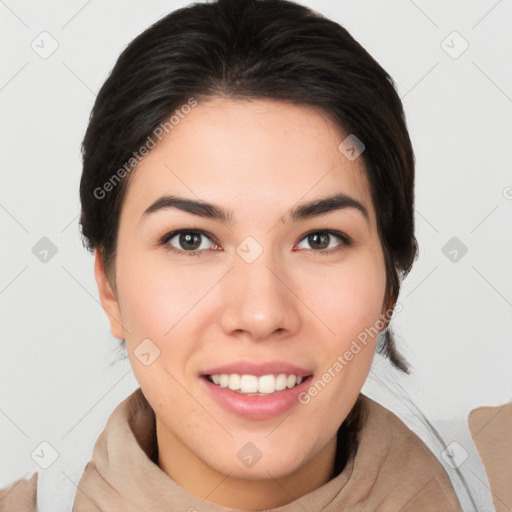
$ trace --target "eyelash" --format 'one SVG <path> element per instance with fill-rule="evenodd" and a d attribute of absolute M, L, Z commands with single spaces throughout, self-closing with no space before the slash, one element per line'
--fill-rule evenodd
<path fill-rule="evenodd" d="M 160 239 L 158 245 L 163 246 L 168 250 L 175 253 L 190 256 L 199 256 L 206 251 L 204 250 L 186 251 L 178 249 L 170 245 L 169 241 L 177 235 L 184 234 L 195 234 L 204 236 L 211 240 L 215 244 L 214 238 L 205 231 L 193 229 L 182 229 L 180 230 L 176 230 L 166 234 Z M 315 234 L 326 234 L 337 237 L 341 242 L 338 246 L 332 249 L 328 249 L 320 250 L 310 249 L 311 251 L 320 255 L 330 255 L 346 249 L 352 245 L 352 239 L 345 234 L 341 232 L 333 230 L 314 230 L 305 234 L 299 241 L 299 243 L 308 237 Z"/>

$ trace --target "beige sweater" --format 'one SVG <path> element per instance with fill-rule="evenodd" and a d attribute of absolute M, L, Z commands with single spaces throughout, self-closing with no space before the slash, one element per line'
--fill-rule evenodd
<path fill-rule="evenodd" d="M 368 397 L 364 397 L 364 405 L 367 411 L 367 420 L 360 433 L 359 448 L 340 474 L 319 488 L 286 505 L 271 510 L 275 512 L 307 511 L 312 512 L 348 511 L 353 512 L 455 512 L 461 509 L 447 473 L 423 442 L 392 413 Z M 96 443 L 91 460 L 85 468 L 74 499 L 73 512 L 120 512 L 141 511 L 150 512 L 175 511 L 226 512 L 235 510 L 212 504 L 190 494 L 169 478 L 150 458 L 154 444 L 154 414 L 139 387 L 114 410 Z M 0 512 L 31 512 L 35 509 L 37 480 L 37 474 L 29 482 L 19 481 L 0 493 Z"/>

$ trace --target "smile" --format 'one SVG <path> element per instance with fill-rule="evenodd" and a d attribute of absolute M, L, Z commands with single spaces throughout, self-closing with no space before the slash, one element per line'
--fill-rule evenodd
<path fill-rule="evenodd" d="M 264 396 L 276 393 L 284 390 L 293 388 L 298 385 L 303 381 L 303 377 L 292 374 L 279 373 L 275 375 L 271 374 L 260 376 L 245 374 L 222 374 L 207 375 L 207 378 L 210 382 L 222 388 L 227 388 L 240 394 L 256 396 Z"/>

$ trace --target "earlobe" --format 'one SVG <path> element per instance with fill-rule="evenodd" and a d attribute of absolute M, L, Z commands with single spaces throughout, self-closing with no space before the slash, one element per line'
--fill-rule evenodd
<path fill-rule="evenodd" d="M 384 332 L 388 328 L 396 306 L 396 299 L 389 299 L 383 306 L 381 313 L 381 318 L 384 324 L 380 332 Z"/>
<path fill-rule="evenodd" d="M 113 336 L 119 339 L 124 339 L 125 335 L 121 320 L 121 314 L 118 300 L 115 294 L 104 269 L 102 256 L 99 250 L 95 248 L 95 263 L 94 267 L 95 277 L 98 288 L 101 303 L 110 323 L 110 329 Z"/>

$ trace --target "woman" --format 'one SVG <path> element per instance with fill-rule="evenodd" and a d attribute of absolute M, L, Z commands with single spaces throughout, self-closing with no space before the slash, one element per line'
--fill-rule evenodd
<path fill-rule="evenodd" d="M 361 393 L 376 351 L 386 356 L 398 370 L 407 372 L 407 364 L 396 350 L 389 324 L 396 306 L 401 281 L 411 268 L 417 252 L 413 218 L 414 158 L 401 103 L 390 77 L 342 27 L 301 6 L 282 0 L 220 0 L 174 11 L 140 35 L 125 49 L 98 95 L 83 144 L 82 204 L 81 225 L 85 243 L 95 254 L 95 277 L 112 334 L 124 343 L 140 388 L 115 409 L 79 482 L 72 511 L 151 510 L 245 510 L 462 511 L 451 478 L 423 442 L 393 414 Z"/>

